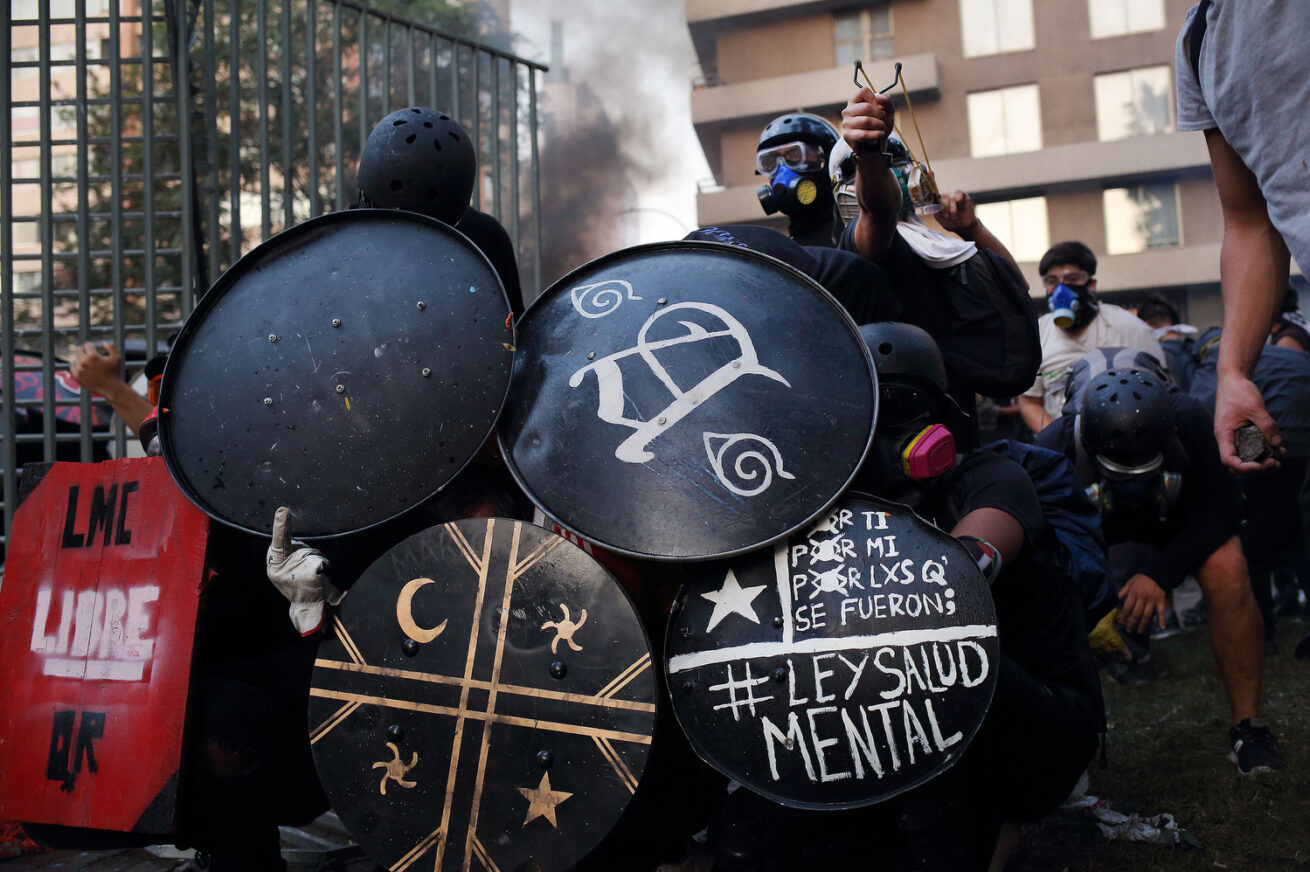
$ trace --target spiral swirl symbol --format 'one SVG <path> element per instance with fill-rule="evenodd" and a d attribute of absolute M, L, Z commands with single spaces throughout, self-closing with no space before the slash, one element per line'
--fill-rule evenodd
<path fill-rule="evenodd" d="M 708 457 L 716 476 L 722 485 L 735 494 L 746 497 L 758 495 L 767 489 L 773 482 L 775 470 L 779 477 L 794 480 L 795 476 L 783 469 L 781 456 L 777 447 L 767 438 L 751 433 L 723 434 L 705 432 L 703 437 Z M 725 472 L 725 457 L 732 460 L 730 467 Z M 735 445 L 737 452 L 734 457 L 728 453 Z M 715 440 L 722 440 L 716 447 Z"/>
<path fill-rule="evenodd" d="M 573 288 L 570 293 L 573 306 L 578 313 L 585 317 L 594 319 L 603 317 L 615 311 L 626 300 L 642 300 L 641 296 L 636 296 L 630 283 L 620 279 L 609 279 L 602 281 Z"/>

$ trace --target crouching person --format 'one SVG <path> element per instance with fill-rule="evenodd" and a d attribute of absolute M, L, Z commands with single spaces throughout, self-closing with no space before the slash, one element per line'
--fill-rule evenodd
<path fill-rule="evenodd" d="M 1231 713 L 1230 754 L 1242 774 L 1281 769 L 1282 761 L 1273 732 L 1257 719 L 1263 660 L 1261 621 L 1237 530 L 1241 521 L 1241 492 L 1221 463 L 1210 417 L 1196 400 L 1176 389 L 1150 354 L 1132 349 L 1098 349 L 1077 362 L 1070 376 L 1065 414 L 1038 436 L 1038 444 L 1069 456 L 1102 512 L 1103 527 L 1111 559 L 1111 574 L 1120 577 L 1120 620 L 1129 634 L 1145 634 L 1155 621 L 1163 628 L 1167 594 L 1190 573 L 1197 579 L 1211 606 L 1211 646 L 1225 687 Z"/>
<path fill-rule="evenodd" d="M 1031 480 L 1018 463 L 987 451 L 956 456 L 949 431 L 961 425 L 962 414 L 947 396 L 945 367 L 937 344 L 923 330 L 904 324 L 879 324 L 862 327 L 879 375 L 880 411 L 874 451 L 861 474 L 864 489 L 912 507 L 919 514 L 963 541 L 989 579 L 997 612 L 1001 659 L 996 692 L 989 713 L 962 762 L 969 804 L 970 868 L 986 868 L 1002 822 L 1036 819 L 1058 808 L 1094 755 L 1104 720 L 1100 688 L 1087 644 L 1081 601 L 1075 584 L 1064 570 L 1054 533 L 1047 524 Z"/>
<path fill-rule="evenodd" d="M 946 368 L 936 342 L 924 330 L 908 324 L 886 323 L 861 327 L 879 374 L 879 413 L 874 445 L 853 487 L 911 507 L 917 514 L 960 539 L 989 580 L 996 609 L 1000 653 L 995 694 L 985 719 L 959 763 L 921 786 L 874 806 L 844 811 L 809 811 L 780 807 L 743 789 L 732 794 L 722 824 L 710 830 L 716 870 L 761 872 L 825 866 L 923 869 L 986 870 L 993 859 L 1003 823 L 1037 819 L 1059 807 L 1094 755 L 1104 716 L 1099 684 L 1086 640 L 1081 601 L 1073 581 L 1064 571 L 1033 485 L 1020 464 L 987 450 L 957 456 L 953 431 L 968 422 L 948 394 Z"/>

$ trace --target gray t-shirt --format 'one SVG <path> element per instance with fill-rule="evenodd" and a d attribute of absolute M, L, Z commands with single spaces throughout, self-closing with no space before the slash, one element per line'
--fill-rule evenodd
<path fill-rule="evenodd" d="M 1196 8 L 1190 9 L 1176 45 L 1177 117 L 1179 130 L 1218 129 L 1254 175 L 1267 202 L 1270 217 L 1302 270 L 1310 273 L 1310 42 L 1306 32 L 1310 24 L 1310 4 L 1300 0 L 1212 0 L 1200 52 L 1197 82 L 1185 43 Z"/>

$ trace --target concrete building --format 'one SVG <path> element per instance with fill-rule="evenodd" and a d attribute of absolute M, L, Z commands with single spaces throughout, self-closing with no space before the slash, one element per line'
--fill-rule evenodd
<path fill-rule="evenodd" d="M 1175 131 L 1174 42 L 1191 0 L 1076 0 L 1052 4 L 1035 0 L 901 0 L 863 4 L 835 0 L 685 0 L 687 21 L 704 75 L 691 92 L 693 122 L 715 179 L 697 195 L 700 224 L 768 223 L 754 193 L 762 179 L 753 174 L 753 155 L 760 131 L 770 118 L 793 109 L 815 112 L 839 125 L 841 108 L 854 92 L 852 59 L 861 57 L 877 88 L 894 80 L 892 60 L 900 60 L 932 167 L 942 191 L 962 189 L 972 193 L 984 222 L 1012 249 L 1038 297 L 1043 295 L 1035 264 L 1050 243 L 1079 238 L 1098 253 L 1100 291 L 1130 304 L 1149 290 L 1164 292 L 1195 325 L 1216 324 L 1222 319 L 1218 293 L 1221 214 L 1202 133 Z M 903 98 L 898 97 L 897 126 L 916 155 L 923 157 Z"/>

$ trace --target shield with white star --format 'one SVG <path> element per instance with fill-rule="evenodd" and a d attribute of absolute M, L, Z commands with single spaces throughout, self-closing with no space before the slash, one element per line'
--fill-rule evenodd
<path fill-rule="evenodd" d="M 665 667 L 676 717 L 699 757 L 729 777 L 781 804 L 804 808 L 844 808 L 879 802 L 927 781 L 959 760 L 988 711 L 997 676 L 999 652 L 994 604 L 983 576 L 961 544 L 899 504 L 850 493 L 813 524 L 771 548 L 729 560 L 696 564 L 679 593 L 668 626 Z"/>
<path fill-rule="evenodd" d="M 846 311 L 812 279 L 783 262 L 746 248 L 707 242 L 680 242 L 640 246 L 602 257 L 565 276 L 535 301 L 520 320 L 511 388 L 498 430 L 502 451 L 516 479 L 537 505 L 568 529 L 622 554 L 657 560 L 701 560 L 741 553 L 773 542 L 816 517 L 842 493 L 860 465 L 872 437 L 878 391 L 869 351 Z"/>
<path fill-rule="evenodd" d="M 645 631 L 625 593 L 598 563 L 566 539 L 528 523 L 498 518 L 460 521 L 432 528 L 402 542 L 370 567 L 345 597 L 319 650 L 310 690 L 310 740 L 321 781 L 343 823 L 376 862 L 390 870 L 566 870 L 593 849 L 618 821 L 645 771 L 655 720 L 655 678 Z"/>

